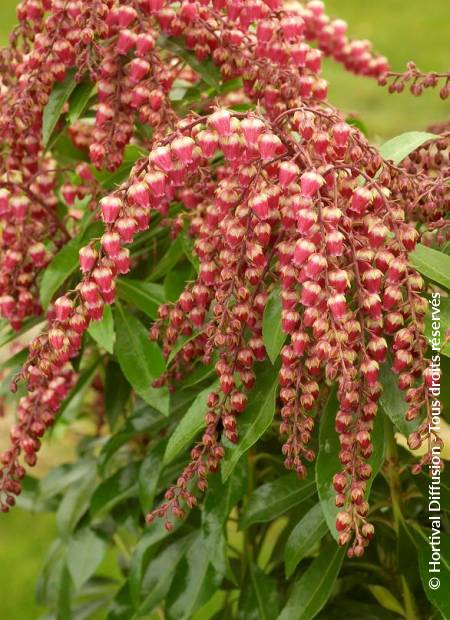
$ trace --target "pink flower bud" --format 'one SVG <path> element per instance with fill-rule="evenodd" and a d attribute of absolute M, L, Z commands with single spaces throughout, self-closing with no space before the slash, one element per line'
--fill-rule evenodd
<path fill-rule="evenodd" d="M 137 182 L 132 185 L 128 190 L 127 195 L 132 204 L 138 205 L 144 209 L 148 209 L 150 206 L 150 195 L 149 188 L 145 182 Z"/>
<path fill-rule="evenodd" d="M 309 258 L 303 270 L 304 275 L 309 279 L 314 280 L 326 269 L 327 265 L 327 261 L 325 257 L 321 254 L 317 253 L 313 253 Z"/>
<path fill-rule="evenodd" d="M 115 230 L 119 233 L 120 239 L 122 243 L 131 243 L 135 234 L 136 234 L 138 227 L 137 223 L 135 219 L 130 217 L 121 217 L 116 221 L 115 226 Z"/>
<path fill-rule="evenodd" d="M 209 117 L 208 121 L 211 126 L 218 132 L 219 136 L 226 136 L 230 134 L 231 128 L 231 115 L 228 111 L 224 109 L 220 109 L 215 112 Z"/>
<path fill-rule="evenodd" d="M 240 126 L 246 142 L 250 146 L 256 146 L 259 138 L 261 134 L 264 129 L 264 123 L 259 118 L 250 117 L 243 120 Z"/>
<path fill-rule="evenodd" d="M 299 267 L 303 265 L 308 258 L 316 249 L 315 245 L 311 241 L 304 239 L 300 239 L 297 243 L 295 247 L 292 261 L 294 265 Z"/>
<path fill-rule="evenodd" d="M 312 227 L 317 221 L 318 216 L 316 212 L 312 209 L 302 209 L 298 212 L 297 221 L 297 229 L 300 234 L 305 235 L 309 232 Z"/>
<path fill-rule="evenodd" d="M 9 211 L 10 192 L 6 189 L 1 187 L 0 192 L 0 217 L 4 217 L 8 215 Z"/>
<path fill-rule="evenodd" d="M 330 256 L 341 256 L 344 251 L 344 238 L 342 234 L 338 231 L 334 231 L 326 235 L 326 243 L 327 251 Z"/>
<path fill-rule="evenodd" d="M 188 164 L 192 162 L 192 155 L 195 144 L 194 140 L 189 137 L 186 136 L 177 138 L 172 142 L 171 147 L 171 151 L 180 162 L 184 164 Z"/>
<path fill-rule="evenodd" d="M 81 248 L 79 252 L 80 267 L 82 272 L 85 273 L 91 271 L 95 265 L 97 261 L 98 257 L 98 253 L 90 244 Z"/>
<path fill-rule="evenodd" d="M 354 212 L 361 215 L 366 211 L 367 207 L 372 201 L 372 192 L 366 188 L 362 187 L 355 190 L 352 195 L 351 207 Z"/>
<path fill-rule="evenodd" d="M 298 312 L 291 310 L 282 310 L 282 328 L 284 332 L 290 334 L 295 331 L 300 319 L 300 316 Z"/>
<path fill-rule="evenodd" d="M 108 232 L 103 235 L 101 240 L 102 246 L 108 256 L 114 259 L 119 253 L 121 249 L 121 242 L 119 234 L 116 232 Z"/>
<path fill-rule="evenodd" d="M 133 7 L 129 6 L 119 6 L 116 11 L 117 15 L 117 21 L 118 25 L 122 28 L 127 28 L 136 20 L 137 16 L 137 12 Z"/>
<path fill-rule="evenodd" d="M 367 348 L 370 355 L 372 359 L 376 360 L 377 362 L 382 363 L 385 361 L 387 354 L 387 344 L 385 339 L 381 337 L 373 337 L 369 342 Z"/>
<path fill-rule="evenodd" d="M 377 269 L 369 269 L 363 272 L 362 281 L 366 289 L 371 293 L 376 293 L 380 292 L 383 275 L 381 271 Z"/>
<path fill-rule="evenodd" d="M 347 144 L 350 133 L 350 127 L 347 123 L 343 122 L 339 122 L 332 126 L 332 133 L 335 144 L 339 147 L 343 147 Z"/>
<path fill-rule="evenodd" d="M 57 299 L 54 304 L 54 308 L 57 320 L 64 322 L 69 317 L 72 312 L 74 304 L 72 300 L 66 296 L 62 296 Z"/>
<path fill-rule="evenodd" d="M 328 278 L 330 286 L 339 293 L 344 293 L 349 286 L 349 277 L 346 271 L 340 269 L 336 269 L 328 273 Z"/>
<path fill-rule="evenodd" d="M 266 263 L 266 259 L 263 250 L 259 244 L 255 243 L 248 243 L 247 246 L 246 257 L 257 267 L 264 267 Z"/>
<path fill-rule="evenodd" d="M 401 350 L 396 351 L 394 357 L 393 365 L 392 366 L 392 370 L 397 374 L 402 372 L 409 368 L 412 364 L 413 360 L 413 355 L 408 351 L 403 349 L 399 349 Z"/>
<path fill-rule="evenodd" d="M 328 298 L 327 303 L 335 320 L 339 321 L 343 319 L 347 313 L 347 308 L 345 295 L 342 293 L 338 293 Z"/>
<path fill-rule="evenodd" d="M 381 223 L 376 223 L 369 228 L 368 236 L 371 248 L 376 249 L 383 245 L 386 237 L 389 231 L 385 225 Z"/>
<path fill-rule="evenodd" d="M 213 261 L 208 261 L 210 262 L 201 263 L 199 273 L 200 280 L 207 286 L 211 286 L 214 285 L 217 276 L 219 271 L 216 265 Z"/>
<path fill-rule="evenodd" d="M 325 182 L 322 176 L 315 172 L 305 172 L 300 179 L 301 190 L 304 197 L 311 198 L 315 195 Z"/>
<path fill-rule="evenodd" d="M 55 327 L 55 328 L 50 329 L 49 334 L 49 341 L 51 346 L 55 349 L 60 349 L 63 347 L 65 336 L 64 330 Z"/>
<path fill-rule="evenodd" d="M 386 274 L 386 281 L 390 284 L 395 284 L 401 281 L 404 277 L 406 273 L 406 264 L 402 258 L 398 257 L 393 260 L 390 264 Z"/>
<path fill-rule="evenodd" d="M 18 221 L 23 221 L 26 217 L 31 204 L 30 200 L 25 196 L 14 196 L 10 201 L 10 205 L 14 218 Z"/>
<path fill-rule="evenodd" d="M 96 116 L 96 123 L 100 127 L 109 122 L 114 118 L 114 109 L 109 104 L 105 103 L 100 103 L 97 109 Z"/>
<path fill-rule="evenodd" d="M 261 219 L 264 220 L 268 218 L 270 214 L 269 202 L 268 197 L 266 193 L 261 193 L 253 196 L 249 201 L 249 205 L 254 213 Z"/>
<path fill-rule="evenodd" d="M 301 303 L 306 307 L 312 307 L 317 304 L 322 288 L 315 282 L 311 281 L 307 281 L 303 283 L 301 294 Z"/>
<path fill-rule="evenodd" d="M 287 40 L 296 39 L 301 36 L 305 27 L 305 23 L 303 19 L 300 15 L 293 15 L 282 18 L 280 23 L 283 34 Z"/>
<path fill-rule="evenodd" d="M 150 172 L 145 175 L 145 182 L 148 186 L 155 197 L 165 196 L 166 190 L 166 178 L 163 172 L 159 171 L 153 171 L 155 172 Z"/>
<path fill-rule="evenodd" d="M 294 332 L 291 336 L 291 341 L 294 352 L 297 356 L 301 357 L 304 353 L 309 342 L 309 335 L 305 332 Z"/>
<path fill-rule="evenodd" d="M 154 49 L 155 45 L 155 40 L 152 34 L 148 33 L 142 33 L 137 36 L 136 43 L 136 56 L 141 57 L 145 56 Z"/>
<path fill-rule="evenodd" d="M 160 146 L 153 150 L 150 155 L 150 162 L 154 164 L 164 172 L 170 172 L 173 168 L 173 162 L 171 156 L 171 152 L 170 147 L 166 146 Z"/>
<path fill-rule="evenodd" d="M 352 519 L 349 513 L 347 512 L 339 512 L 336 518 L 336 529 L 338 532 L 342 532 L 350 528 L 351 522 L 352 524 Z"/>
<path fill-rule="evenodd" d="M 201 150 L 203 155 L 207 158 L 212 157 L 218 148 L 218 144 L 219 142 L 217 132 L 208 130 L 203 130 L 196 135 L 196 139 L 197 143 Z"/>
<path fill-rule="evenodd" d="M 271 40 L 274 33 L 276 23 L 271 20 L 266 20 L 258 21 L 256 33 L 257 39 L 259 43 L 266 43 Z"/>
<path fill-rule="evenodd" d="M 102 219 L 106 224 L 114 223 L 118 216 L 122 207 L 122 202 L 120 198 L 112 196 L 106 196 L 100 200 L 99 204 L 101 209 Z"/>
<path fill-rule="evenodd" d="M 85 302 L 92 303 L 96 303 L 99 298 L 99 290 L 97 284 L 92 280 L 88 280 L 81 283 L 80 288 L 80 293 Z"/>
<path fill-rule="evenodd" d="M 280 164 L 279 171 L 279 181 L 282 187 L 288 187 L 296 178 L 299 175 L 300 171 L 299 167 L 295 163 L 291 161 L 285 161 Z"/>
<path fill-rule="evenodd" d="M 122 55 L 126 55 L 132 50 L 136 43 L 137 37 L 135 33 L 127 29 L 124 29 L 119 32 L 119 35 L 116 44 L 116 51 Z"/>
<path fill-rule="evenodd" d="M 99 298 L 96 302 L 92 303 L 86 303 L 86 307 L 90 320 L 94 321 L 98 321 L 102 319 L 103 315 L 104 307 L 104 303 L 103 299 Z"/>
<path fill-rule="evenodd" d="M 144 79 L 147 74 L 149 73 L 150 69 L 150 64 L 145 60 L 141 58 L 135 58 L 130 62 L 129 67 L 130 76 L 133 83 L 136 84 Z"/>
<path fill-rule="evenodd" d="M 130 253 L 128 248 L 121 248 L 115 255 L 113 258 L 118 273 L 122 274 L 122 275 L 126 274 L 130 271 L 131 267 Z"/>
<path fill-rule="evenodd" d="M 282 145 L 281 141 L 276 135 L 269 133 L 263 133 L 258 139 L 258 145 L 261 158 L 265 161 L 271 160 L 275 157 L 279 150 Z"/>
<path fill-rule="evenodd" d="M 28 250 L 28 254 L 36 267 L 40 268 L 44 266 L 47 261 L 47 251 L 43 243 L 39 242 L 30 246 Z"/>

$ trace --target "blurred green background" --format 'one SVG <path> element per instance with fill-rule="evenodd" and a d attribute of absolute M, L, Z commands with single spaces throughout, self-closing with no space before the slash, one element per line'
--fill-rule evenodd
<path fill-rule="evenodd" d="M 370 39 L 378 51 L 388 57 L 394 70 L 403 70 L 407 61 L 413 59 L 422 70 L 447 71 L 450 61 L 448 50 L 448 0 L 432 0 L 426 4 L 421 0 L 327 0 L 327 11 L 333 17 L 339 17 L 348 20 L 350 36 Z M 405 131 L 424 128 L 431 123 L 444 120 L 449 116 L 450 106 L 448 102 L 442 102 L 436 92 L 429 92 L 417 99 L 406 93 L 390 96 L 374 82 L 346 74 L 339 66 L 327 61 L 325 69 L 325 74 L 330 83 L 330 98 L 333 103 L 347 112 L 356 114 L 363 120 L 372 138 L 378 142 Z M 34 602 L 35 581 L 46 550 L 56 530 L 53 516 L 40 514 L 33 515 L 17 509 L 0 519 L 0 594 L 1 606 L 0 617 L 6 620 L 35 620 L 40 614 Z M 15 22 L 16 0 L 0 0 L 0 45 L 6 44 L 9 32 Z M 43 447 L 44 457 L 55 448 Z"/>

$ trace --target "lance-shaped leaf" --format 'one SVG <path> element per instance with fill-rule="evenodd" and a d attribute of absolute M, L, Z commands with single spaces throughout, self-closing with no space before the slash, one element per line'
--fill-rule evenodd
<path fill-rule="evenodd" d="M 282 313 L 281 296 L 281 292 L 279 287 L 275 287 L 269 297 L 264 310 L 263 321 L 263 336 L 264 344 L 269 358 L 273 364 L 277 358 L 286 339 L 287 335 L 283 332 L 281 318 Z"/>
<path fill-rule="evenodd" d="M 193 541 L 177 568 L 173 582 L 167 598 L 167 620 L 190 620 L 194 613 L 198 609 L 210 599 L 216 590 L 220 580 L 210 561 L 210 555 L 204 543 L 203 539 L 200 534 Z"/>
<path fill-rule="evenodd" d="M 169 401 L 167 389 L 163 388 L 159 389 L 152 387 L 152 383 L 165 369 L 164 359 L 157 344 L 149 341 L 147 330 L 141 322 L 134 316 L 126 312 L 119 305 L 115 313 L 116 335 L 116 352 L 119 363 L 125 376 L 138 394 L 149 404 L 162 413 L 168 414 Z"/>
<path fill-rule="evenodd" d="M 207 399 L 210 392 L 216 389 L 218 384 L 215 383 L 199 393 L 171 435 L 168 442 L 164 456 L 164 461 L 166 464 L 172 461 L 189 445 L 205 426 L 204 419 L 207 409 Z"/>
<path fill-rule="evenodd" d="M 67 74 L 64 80 L 56 83 L 51 93 L 48 101 L 44 109 L 43 114 L 42 133 L 44 146 L 45 144 L 46 147 L 55 128 L 60 116 L 65 103 L 66 103 L 76 86 L 76 82 L 75 78 L 76 70 L 72 68 Z"/>
<path fill-rule="evenodd" d="M 284 555 L 286 578 L 290 577 L 299 563 L 307 554 L 315 544 L 319 542 L 327 532 L 328 528 L 322 509 L 321 504 L 317 502 L 302 518 L 290 534 L 285 546 Z"/>
<path fill-rule="evenodd" d="M 117 280 L 117 289 L 119 297 L 140 310 L 154 320 L 157 316 L 158 307 L 165 301 L 164 289 L 161 285 L 149 282 L 144 282 L 126 278 Z"/>
<path fill-rule="evenodd" d="M 280 606 L 280 594 L 278 590 L 276 580 L 266 574 L 254 564 L 250 562 L 249 571 L 249 577 L 242 585 L 242 592 L 239 601 L 239 620 L 272 620 L 278 617 Z"/>
<path fill-rule="evenodd" d="M 91 577 L 102 560 L 106 549 L 106 543 L 93 532 L 90 528 L 86 527 L 76 532 L 69 541 L 67 559 L 67 566 L 76 588 L 78 589 Z"/>
<path fill-rule="evenodd" d="M 394 161 L 394 163 L 398 164 L 410 153 L 429 140 L 436 140 L 437 136 L 427 132 L 423 132 L 411 131 L 395 137 L 383 144 L 380 149 L 380 153 L 385 159 Z"/>
<path fill-rule="evenodd" d="M 114 348 L 115 335 L 114 328 L 114 321 L 112 311 L 110 306 L 105 306 L 102 319 L 98 321 L 92 321 L 88 329 L 88 332 L 93 339 L 104 349 L 109 353 L 113 354 Z"/>
<path fill-rule="evenodd" d="M 312 620 L 326 604 L 331 594 L 345 555 L 345 548 L 339 547 L 334 541 L 330 541 L 320 552 L 319 556 L 315 559 L 294 586 L 286 605 L 279 616 L 277 620 Z"/>
<path fill-rule="evenodd" d="M 254 523 L 265 522 L 274 519 L 305 500 L 314 494 L 316 490 L 314 478 L 301 480 L 295 474 L 290 473 L 257 488 L 252 494 L 242 514 L 240 522 L 240 526 L 243 530 Z"/>
<path fill-rule="evenodd" d="M 423 275 L 450 291 L 450 256 L 440 251 L 428 247 L 421 244 L 417 244 L 416 248 L 409 256 L 410 263 Z"/>

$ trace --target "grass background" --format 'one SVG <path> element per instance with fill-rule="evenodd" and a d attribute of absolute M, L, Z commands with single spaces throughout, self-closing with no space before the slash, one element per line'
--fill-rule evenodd
<path fill-rule="evenodd" d="M 402 70 L 408 60 L 414 59 L 421 69 L 443 71 L 450 65 L 448 50 L 448 0 L 432 0 L 425 4 L 422 0 L 327 0 L 327 11 L 331 16 L 346 19 L 349 24 L 349 34 L 353 37 L 370 39 L 378 51 L 388 57 L 394 70 Z M 390 96 L 374 82 L 346 74 L 339 66 L 327 61 L 325 67 L 325 75 L 330 83 L 330 101 L 343 110 L 357 114 L 366 125 L 372 139 L 379 142 L 405 131 L 424 128 L 430 123 L 445 120 L 450 114 L 450 102 L 442 102 L 436 92 L 429 92 L 420 98 L 415 98 L 406 93 Z M 46 550 L 56 531 L 52 515 L 32 514 L 17 509 L 6 516 L 0 516 L 0 592 L 1 608 L 0 617 L 9 620 L 35 620 L 40 614 L 34 602 L 35 581 Z M 0 0 L 0 45 L 6 45 L 8 34 L 15 22 L 16 0 Z M 44 446 L 44 454 L 50 449 Z"/>

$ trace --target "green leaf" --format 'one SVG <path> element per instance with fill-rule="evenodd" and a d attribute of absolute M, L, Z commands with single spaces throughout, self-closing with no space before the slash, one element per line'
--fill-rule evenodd
<path fill-rule="evenodd" d="M 118 306 L 115 313 L 116 335 L 116 354 L 120 365 L 124 374 L 137 393 L 149 404 L 159 411 L 167 415 L 169 410 L 169 400 L 167 388 L 156 389 L 151 386 L 153 382 L 165 369 L 165 361 L 157 344 L 149 341 L 147 329 L 135 316 L 124 312 L 122 308 Z"/>
<path fill-rule="evenodd" d="M 69 541 L 67 559 L 67 566 L 76 588 L 80 589 L 85 582 L 92 576 L 103 558 L 106 548 L 106 543 L 93 532 L 90 528 L 86 527 L 78 531 Z"/>
<path fill-rule="evenodd" d="M 93 92 L 93 84 L 87 80 L 77 85 L 70 98 L 69 104 L 68 117 L 69 123 L 72 124 L 76 122 L 84 112 L 88 104 Z"/>
<path fill-rule="evenodd" d="M 90 504 L 90 512 L 92 517 L 99 517 L 103 516 L 113 508 L 117 504 L 127 498 L 135 495 L 137 490 L 137 478 L 139 467 L 139 463 L 130 463 L 116 472 L 116 473 L 101 483 L 96 489 L 92 497 Z"/>
<path fill-rule="evenodd" d="M 287 335 L 283 332 L 281 320 L 282 311 L 281 298 L 281 292 L 280 287 L 275 287 L 269 297 L 264 311 L 263 320 L 263 338 L 266 350 L 270 361 L 274 364 L 286 339 Z"/>
<path fill-rule="evenodd" d="M 421 244 L 417 244 L 414 252 L 409 254 L 410 263 L 423 275 L 429 278 L 450 291 L 450 257 L 442 252 L 428 247 Z"/>
<path fill-rule="evenodd" d="M 67 72 L 65 79 L 61 82 L 57 82 L 54 87 L 43 112 L 43 121 L 42 130 L 43 142 L 46 147 L 59 119 L 62 109 L 76 86 L 76 82 L 75 77 L 76 73 L 76 69 L 72 69 Z"/>
<path fill-rule="evenodd" d="M 105 373 L 105 410 L 107 419 L 111 430 L 113 430 L 120 415 L 123 413 L 131 392 L 131 386 L 124 376 L 119 364 L 112 360 L 109 360 Z"/>
<path fill-rule="evenodd" d="M 173 53 L 184 60 L 194 71 L 200 75 L 207 84 L 215 88 L 220 88 L 221 75 L 219 70 L 210 59 L 200 61 L 194 53 L 187 50 L 183 40 L 184 39 L 173 37 L 168 38 L 164 36 L 160 36 L 157 42 L 158 47 L 169 51 Z"/>
<path fill-rule="evenodd" d="M 331 594 L 345 555 L 345 548 L 337 546 L 336 541 L 330 541 L 320 552 L 319 556 L 311 563 L 301 578 L 297 581 L 292 590 L 286 605 L 279 616 L 277 620 L 311 620 L 317 615 L 327 602 Z"/>
<path fill-rule="evenodd" d="M 183 524 L 183 520 L 177 518 L 173 522 L 173 528 L 170 533 L 166 529 L 163 519 L 158 519 L 152 523 L 144 534 L 139 540 L 133 551 L 130 562 L 128 583 L 131 598 L 135 607 L 139 606 L 141 598 L 141 586 L 146 567 L 155 554 L 158 548 L 158 543 L 167 538 L 174 535 L 177 530 Z"/>
<path fill-rule="evenodd" d="M 323 537 L 328 532 L 328 527 L 322 511 L 321 503 L 316 503 L 302 518 L 290 534 L 285 546 L 284 553 L 284 557 L 286 577 L 290 577 L 299 563 L 308 553 Z"/>
<path fill-rule="evenodd" d="M 102 319 L 99 321 L 95 321 L 91 323 L 88 329 L 88 332 L 93 339 L 103 348 L 109 353 L 113 354 L 114 350 L 115 335 L 114 328 L 114 321 L 112 311 L 110 306 L 105 306 Z"/>
<path fill-rule="evenodd" d="M 413 132 L 408 132 L 395 137 L 383 144 L 380 149 L 380 152 L 384 159 L 391 160 L 398 165 L 410 153 L 429 140 L 436 140 L 437 136 L 431 133 L 412 131 Z"/>
<path fill-rule="evenodd" d="M 46 309 L 55 293 L 70 275 L 74 273 L 79 266 L 79 251 L 82 244 L 80 239 L 77 237 L 67 243 L 54 257 L 44 272 L 40 286 L 40 300 L 44 309 Z"/>
<path fill-rule="evenodd" d="M 168 250 L 157 263 L 155 268 L 150 274 L 148 280 L 157 281 L 171 271 L 174 267 L 184 255 L 183 245 L 181 239 L 181 235 L 179 235 L 176 240 L 172 242 Z"/>
<path fill-rule="evenodd" d="M 157 317 L 158 308 L 165 300 L 164 289 L 161 285 L 153 283 L 140 281 L 129 279 L 119 279 L 117 282 L 117 290 L 120 298 L 129 303 L 143 312 L 153 319 Z"/>
<path fill-rule="evenodd" d="M 450 329 L 450 298 L 440 297 L 439 309 L 439 313 L 433 317 L 432 311 L 433 307 L 433 303 L 431 301 L 428 306 L 428 311 L 425 317 L 425 334 L 431 347 L 436 346 L 440 346 L 441 348 L 440 352 L 450 358 L 450 341 L 444 347 L 445 335 Z M 437 339 L 437 333 L 432 333 L 439 331 L 439 339 Z M 439 322 L 435 321 L 438 316 L 439 318 Z M 433 338 L 436 342 L 432 342 Z"/>
<path fill-rule="evenodd" d="M 406 437 L 416 428 L 418 422 L 407 422 L 405 417 L 408 406 L 404 399 L 404 394 L 398 386 L 398 381 L 397 376 L 392 370 L 389 358 L 380 368 L 380 379 L 383 389 L 380 399 L 380 403 L 383 409 L 398 430 Z"/>
<path fill-rule="evenodd" d="M 204 427 L 204 417 L 207 410 L 207 399 L 209 394 L 217 388 L 218 383 L 216 382 L 198 394 L 194 401 L 176 427 L 174 431 L 170 436 L 164 456 L 164 463 L 167 464 L 171 462 L 188 446 Z"/>
<path fill-rule="evenodd" d="M 55 293 L 70 276 L 79 269 L 79 250 L 84 244 L 86 239 L 98 232 L 99 228 L 99 223 L 94 223 L 89 226 L 90 220 L 92 216 L 87 212 L 84 218 L 80 225 L 80 229 L 77 236 L 72 239 L 57 253 L 44 271 L 40 284 L 40 301 L 45 310 L 48 306 Z"/>
<path fill-rule="evenodd" d="M 150 448 L 140 467 L 138 479 L 138 491 L 140 503 L 143 512 L 147 512 L 151 510 L 156 493 L 161 472 L 163 468 L 163 455 L 165 446 L 165 442 L 162 442 Z"/>
<path fill-rule="evenodd" d="M 83 370 L 79 376 L 76 384 L 62 404 L 57 414 L 58 421 L 59 420 L 71 421 L 78 414 L 79 408 L 84 396 L 92 381 L 97 371 L 97 368 L 101 362 L 101 358 L 96 358 L 89 366 Z"/>
<path fill-rule="evenodd" d="M 139 605 L 138 614 L 139 617 L 149 613 L 168 593 L 174 578 L 176 568 L 183 557 L 190 543 L 192 543 L 193 535 L 191 534 L 176 541 L 160 552 L 156 558 L 150 562 L 143 577 L 140 595 L 143 602 Z"/>
<path fill-rule="evenodd" d="M 249 498 L 247 505 L 242 513 L 239 525 L 241 529 L 247 529 L 251 524 L 270 521 L 283 514 L 295 506 L 307 499 L 315 493 L 316 487 L 314 480 L 300 480 L 295 474 L 290 473 L 275 480 L 262 485 L 255 490 Z"/>
<path fill-rule="evenodd" d="M 210 599 L 216 590 L 218 583 L 217 575 L 210 563 L 210 556 L 202 538 L 199 534 L 193 541 L 178 566 L 167 599 L 167 614 L 168 620 L 190 620 L 194 612 Z"/>
<path fill-rule="evenodd" d="M 227 565 L 227 551 L 223 531 L 229 515 L 232 509 L 244 495 L 247 489 L 248 481 L 248 469 L 246 459 L 241 459 L 227 482 L 223 483 L 219 476 L 212 476 L 209 482 L 202 514 L 202 531 L 205 545 L 210 554 L 212 563 L 219 573 L 225 572 Z"/>
<path fill-rule="evenodd" d="M 275 579 L 271 578 L 254 564 L 250 562 L 249 571 L 249 578 L 242 586 L 242 592 L 239 600 L 238 613 L 238 620 L 273 620 L 278 617 L 280 608 L 280 597 Z"/>
<path fill-rule="evenodd" d="M 389 589 L 385 587 L 380 585 L 375 584 L 373 585 L 369 585 L 367 586 L 369 590 L 374 597 L 379 603 L 383 607 L 398 614 L 402 617 L 406 615 L 402 606 Z"/>
<path fill-rule="evenodd" d="M 339 510 L 335 504 L 335 491 L 332 485 L 333 475 L 341 470 L 339 458 L 340 445 L 338 435 L 335 431 L 335 416 L 338 409 L 338 404 L 335 393 L 331 393 L 326 406 L 323 410 L 321 416 L 319 434 L 319 450 L 316 465 L 316 482 L 323 513 L 330 531 L 334 538 L 338 537 L 335 526 L 336 517 Z M 368 461 L 372 468 L 372 475 L 367 482 L 367 498 L 369 496 L 372 483 L 384 459 L 384 423 L 383 416 L 380 411 L 375 419 L 372 435 L 373 453 Z"/>
<path fill-rule="evenodd" d="M 81 518 L 88 508 L 91 497 L 95 487 L 96 479 L 96 471 L 91 469 L 86 474 L 81 480 L 77 480 L 72 483 L 64 494 L 63 498 L 58 508 L 56 519 L 59 531 L 64 536 L 72 532 Z"/>
<path fill-rule="evenodd" d="M 267 363 L 263 365 L 258 372 L 255 386 L 250 394 L 247 408 L 239 420 L 239 440 L 236 445 L 224 440 L 226 451 L 221 467 L 223 481 L 227 480 L 242 455 L 248 451 L 264 433 L 272 422 L 275 411 L 275 401 L 278 385 L 278 368 Z"/>
<path fill-rule="evenodd" d="M 446 620 L 450 617 L 450 598 L 448 595 L 448 584 L 450 584 L 450 537 L 442 531 L 440 533 L 440 561 L 439 572 L 430 572 L 429 562 L 433 560 L 431 556 L 432 551 L 429 538 L 431 534 L 431 530 L 425 530 L 416 525 L 413 530 L 415 535 L 414 540 L 419 552 L 419 567 L 422 584 L 428 599 L 441 613 L 443 618 Z M 439 585 L 436 589 L 436 582 L 431 581 L 432 578 L 439 580 Z"/>

